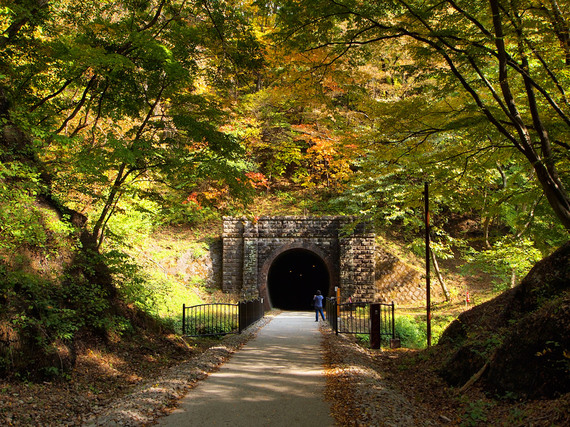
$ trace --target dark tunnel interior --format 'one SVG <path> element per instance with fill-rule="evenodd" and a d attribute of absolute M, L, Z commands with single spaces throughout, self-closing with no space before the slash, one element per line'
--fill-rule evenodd
<path fill-rule="evenodd" d="M 328 292 L 330 280 L 328 271 L 324 262 L 319 256 L 309 250 L 296 249 L 285 252 L 275 259 L 269 270 L 267 286 L 272 307 L 287 310 L 311 310 L 313 297 L 318 289 L 326 297 Z"/>

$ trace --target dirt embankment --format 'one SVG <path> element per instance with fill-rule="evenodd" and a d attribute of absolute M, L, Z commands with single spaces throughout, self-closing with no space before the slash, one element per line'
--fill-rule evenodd
<path fill-rule="evenodd" d="M 464 313 L 448 327 L 440 339 L 438 347 L 442 355 L 450 355 L 447 360 L 442 360 L 440 374 L 452 386 L 462 386 L 475 376 L 488 392 L 512 397 L 551 398 L 570 392 L 570 242 L 536 265 L 519 285 L 495 298 Z"/>

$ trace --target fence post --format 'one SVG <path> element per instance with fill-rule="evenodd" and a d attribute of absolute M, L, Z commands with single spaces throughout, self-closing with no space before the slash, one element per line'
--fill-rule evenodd
<path fill-rule="evenodd" d="M 339 321 L 339 305 L 337 302 L 336 296 L 335 298 L 330 300 L 331 306 L 331 312 L 329 316 L 329 320 L 332 319 L 332 326 L 337 336 L 339 333 L 338 323 Z"/>
<path fill-rule="evenodd" d="M 243 318 L 244 314 L 243 315 L 244 302 L 240 302 L 242 301 L 238 302 L 238 328 L 240 335 L 242 331 L 242 327 L 245 323 Z"/>
<path fill-rule="evenodd" d="M 380 314 L 381 306 L 379 303 L 370 303 L 370 319 L 371 323 L 370 328 L 370 347 L 373 349 L 379 349 L 381 345 L 381 318 Z"/>
<path fill-rule="evenodd" d="M 185 320 L 186 308 L 185 304 L 183 304 L 183 308 L 182 325 L 182 335 L 185 335 Z"/>
<path fill-rule="evenodd" d="M 336 305 L 336 313 L 337 319 L 340 315 L 340 296 L 341 290 L 340 292 L 340 287 L 336 287 L 335 289 Z"/>
<path fill-rule="evenodd" d="M 401 342 L 399 338 L 396 338 L 395 331 L 395 305 L 393 301 L 392 302 L 392 320 L 391 318 L 392 326 L 392 337 L 390 341 L 390 348 L 394 349 L 396 348 L 400 348 L 401 346 Z"/>

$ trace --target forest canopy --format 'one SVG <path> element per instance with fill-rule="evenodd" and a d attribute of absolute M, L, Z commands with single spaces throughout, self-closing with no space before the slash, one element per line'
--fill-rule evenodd
<path fill-rule="evenodd" d="M 544 197 L 561 224 L 568 229 L 570 225 L 570 203 L 567 191 L 568 177 L 568 108 L 566 72 L 568 64 L 568 30 L 566 5 L 556 1 L 503 2 L 496 0 L 481 2 L 466 1 L 420 2 L 409 1 L 365 2 L 308 1 L 285 2 L 280 16 L 284 25 L 282 38 L 308 52 L 321 52 L 318 68 L 325 70 L 344 60 L 368 57 L 367 65 L 377 61 L 383 70 L 393 68 L 405 76 L 401 84 L 408 84 L 410 91 L 391 98 L 367 96 L 361 108 L 370 120 L 369 127 L 378 129 L 374 143 L 376 151 L 384 151 L 394 146 L 405 153 L 409 151 L 431 153 L 433 163 L 444 164 L 446 160 L 461 158 L 464 163 L 463 171 L 448 171 L 447 178 L 452 179 L 465 177 L 470 163 L 494 162 L 502 180 L 506 181 L 511 164 L 524 167 L 541 189 L 529 206 L 539 205 L 537 198 Z M 391 110 L 392 106 L 404 111 L 405 117 Z M 369 79 L 368 86 L 380 83 Z"/>
<path fill-rule="evenodd" d="M 370 1 L 300 0 L 267 1 L 177 0 L 77 1 L 65 0 L 0 1 L 0 271 L 3 275 L 0 298 L 26 314 L 16 322 L 6 310 L 0 317 L 23 334 L 46 337 L 47 347 L 58 339 L 69 340 L 88 323 L 79 305 L 82 299 L 96 300 L 97 329 L 122 329 L 113 298 L 124 298 L 151 312 L 136 261 L 128 252 L 136 233 L 174 224 L 193 225 L 228 214 L 256 216 L 270 211 L 262 199 L 288 206 L 296 213 L 359 215 L 403 234 L 407 249 L 421 253 L 420 237 L 423 182 L 431 182 L 434 219 L 433 249 L 438 258 L 452 257 L 458 251 L 507 286 L 526 273 L 534 263 L 567 240 L 570 227 L 569 167 L 570 105 L 567 93 L 570 59 L 569 3 L 555 0 Z M 54 268 L 33 268 L 35 259 Z"/>
<path fill-rule="evenodd" d="M 179 218 L 181 201 L 205 203 L 224 209 L 283 178 L 303 186 L 321 186 L 346 195 L 336 200 L 342 209 L 393 217 L 406 208 L 422 181 L 437 182 L 444 208 L 464 212 L 479 208 L 485 230 L 499 217 L 519 237 L 530 232 L 532 224 L 549 228 L 570 227 L 570 204 L 568 196 L 568 103 L 565 90 L 568 53 L 565 5 L 557 2 L 361 2 L 306 1 L 262 3 L 148 1 L 144 2 L 77 2 L 42 1 L 2 2 L 0 95 L 4 159 L 24 162 L 41 176 L 42 191 L 68 208 L 87 214 L 91 234 L 100 246 L 108 222 L 121 197 L 146 197 L 158 202 L 164 214 Z M 416 183 L 384 197 L 383 191 L 409 179 Z"/>

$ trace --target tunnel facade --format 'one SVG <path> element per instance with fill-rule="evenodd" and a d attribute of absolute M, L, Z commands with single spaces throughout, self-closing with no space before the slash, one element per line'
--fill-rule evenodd
<path fill-rule="evenodd" d="M 356 218 L 343 216 L 329 217 L 263 217 L 253 220 L 245 218 L 224 217 L 223 229 L 222 285 L 224 291 L 237 294 L 244 299 L 263 297 L 267 306 L 288 309 L 310 309 L 312 298 L 317 289 L 327 296 L 333 296 L 336 287 L 340 287 L 343 301 L 350 297 L 353 301 L 370 300 L 374 295 L 374 235 L 369 224 L 361 222 L 357 223 Z"/>

